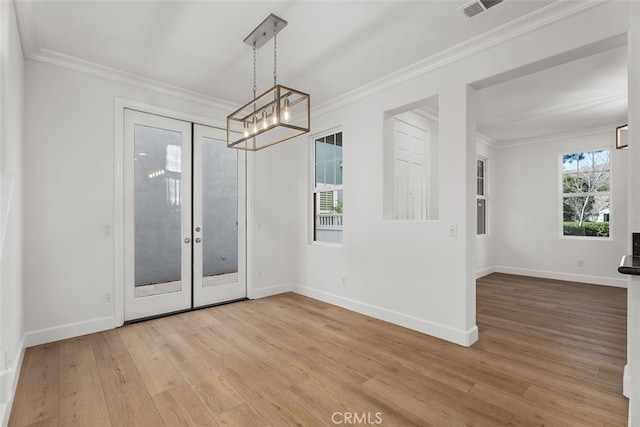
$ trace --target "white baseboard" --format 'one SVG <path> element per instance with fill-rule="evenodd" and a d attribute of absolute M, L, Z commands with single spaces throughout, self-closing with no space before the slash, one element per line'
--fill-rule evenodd
<path fill-rule="evenodd" d="M 8 426 L 9 419 L 21 369 L 26 347 L 25 346 L 25 337 L 24 334 L 22 339 L 15 354 L 11 368 L 7 370 L 0 371 L 0 417 L 1 425 L 4 427 Z"/>
<path fill-rule="evenodd" d="M 476 279 L 483 277 L 495 272 L 495 266 L 491 266 L 477 271 L 476 274 Z"/>
<path fill-rule="evenodd" d="M 106 317 L 68 324 L 27 332 L 25 335 L 25 346 L 30 347 L 43 344 L 93 333 L 115 328 L 115 316 Z"/>
<path fill-rule="evenodd" d="M 424 319 L 391 310 L 381 307 L 358 301 L 322 291 L 294 284 L 292 287 L 293 292 L 319 300 L 356 312 L 395 324 L 467 347 L 472 345 L 478 338 L 478 331 L 476 326 L 467 331 L 457 329 Z"/>
<path fill-rule="evenodd" d="M 253 298 L 257 299 L 288 292 L 292 291 L 293 285 L 292 283 L 285 283 L 268 287 L 255 289 L 254 292 Z"/>
<path fill-rule="evenodd" d="M 584 283 L 614 287 L 627 288 L 627 278 L 613 278 L 597 276 L 576 274 L 559 272 L 520 268 L 501 266 L 494 266 L 494 272 L 543 278 Z"/>

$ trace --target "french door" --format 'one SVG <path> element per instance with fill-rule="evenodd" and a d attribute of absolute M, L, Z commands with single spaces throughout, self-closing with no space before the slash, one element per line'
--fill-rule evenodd
<path fill-rule="evenodd" d="M 124 161 L 125 209 L 124 231 L 125 243 L 125 283 L 124 316 L 127 321 L 210 305 L 246 297 L 245 161 L 244 154 L 226 147 L 224 130 L 127 109 L 125 113 Z"/>

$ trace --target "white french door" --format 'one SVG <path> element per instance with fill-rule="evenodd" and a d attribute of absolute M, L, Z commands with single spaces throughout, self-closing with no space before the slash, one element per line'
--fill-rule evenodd
<path fill-rule="evenodd" d="M 194 167 L 193 181 L 196 195 L 193 200 L 194 241 L 193 284 L 193 295 L 194 307 L 204 306 L 239 299 L 246 297 L 246 228 L 245 224 L 246 200 L 244 196 L 246 187 L 245 162 L 246 152 L 228 148 L 226 144 L 226 134 L 224 130 L 195 124 L 193 137 Z"/>
<path fill-rule="evenodd" d="M 126 109 L 124 124 L 124 191 L 125 197 L 124 240 L 124 267 L 125 279 L 124 320 L 129 321 L 244 298 L 246 294 L 245 241 L 244 155 L 227 148 L 222 130 L 164 117 Z"/>

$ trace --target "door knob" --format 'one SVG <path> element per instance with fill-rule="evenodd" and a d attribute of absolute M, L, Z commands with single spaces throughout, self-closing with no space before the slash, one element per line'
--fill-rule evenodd
<path fill-rule="evenodd" d="M 196 232 L 200 232 L 201 230 L 201 228 L 200 227 L 196 227 L 195 230 Z"/>
<path fill-rule="evenodd" d="M 199 237 L 195 239 L 196 244 L 197 243 L 200 243 L 201 241 L 201 237 L 200 239 Z"/>
<path fill-rule="evenodd" d="M 185 238 L 184 241 L 185 244 L 189 244 L 191 241 L 191 239 L 189 238 Z"/>

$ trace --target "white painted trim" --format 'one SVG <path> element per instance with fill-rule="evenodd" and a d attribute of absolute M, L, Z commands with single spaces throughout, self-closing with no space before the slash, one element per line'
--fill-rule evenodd
<path fill-rule="evenodd" d="M 495 272 L 496 272 L 495 267 L 496 266 L 492 266 L 476 271 L 476 279 L 486 276 Z"/>
<path fill-rule="evenodd" d="M 570 0 L 559 0 L 522 17 L 497 27 L 476 37 L 472 38 L 401 69 L 319 105 L 313 109 L 313 114 L 319 116 L 395 86 L 399 85 L 407 81 L 499 45 L 507 41 L 544 27 L 573 15 L 602 4 L 601 2 L 594 0 L 582 2 L 577 2 Z"/>
<path fill-rule="evenodd" d="M 621 124 L 612 123 L 611 125 L 597 127 L 595 128 L 584 129 L 540 137 L 529 138 L 500 143 L 497 143 L 494 148 L 499 149 L 506 149 L 510 148 L 542 143 L 551 143 L 563 140 L 590 136 L 609 133 L 614 136 L 615 128 Z"/>
<path fill-rule="evenodd" d="M 369 316 L 436 337 L 457 344 L 468 347 L 478 340 L 478 331 L 476 326 L 467 331 L 453 328 L 448 326 L 370 304 L 296 284 L 293 284 L 292 291 L 299 294 L 335 305 L 355 312 Z"/>
<path fill-rule="evenodd" d="M 277 285 L 262 288 L 254 289 L 254 293 L 253 297 L 254 299 L 267 297 L 292 291 L 293 287 L 293 283 L 285 283 Z"/>
<path fill-rule="evenodd" d="M 631 376 L 629 372 L 628 371 L 628 364 L 625 364 L 623 374 L 623 395 L 628 398 L 630 397 L 631 385 Z"/>
<path fill-rule="evenodd" d="M 583 283 L 623 288 L 627 288 L 627 280 L 623 278 L 612 278 L 600 276 L 587 275 L 550 271 L 501 266 L 494 266 L 495 272 L 500 273 L 519 275 L 542 278 Z"/>
<path fill-rule="evenodd" d="M 29 347 L 66 339 L 103 331 L 113 329 L 115 321 L 114 315 L 105 317 L 78 322 L 36 330 L 25 333 L 24 346 Z"/>
<path fill-rule="evenodd" d="M 125 290 L 124 249 L 124 110 L 129 109 L 204 125 L 220 129 L 226 129 L 226 122 L 177 110 L 162 107 L 131 99 L 115 96 L 114 101 L 114 222 L 113 230 L 114 236 L 114 258 L 115 262 L 114 287 L 114 327 L 122 326 L 124 322 L 124 294 Z M 247 187 L 248 203 L 252 201 L 253 181 L 253 156 L 247 156 L 249 166 Z M 253 284 L 252 277 L 250 273 L 253 257 L 252 252 L 248 254 L 247 264 L 247 296 L 251 299 Z M 248 235 L 247 246 L 247 251 L 253 250 L 253 242 Z M 252 212 L 253 204 L 249 203 L 247 207 L 247 217 Z M 246 233 L 250 233 L 249 226 Z"/>
<path fill-rule="evenodd" d="M 483 134 L 476 132 L 476 142 L 487 147 L 494 149 L 499 147 L 498 143 L 492 139 Z"/>
<path fill-rule="evenodd" d="M 359 100 L 470 56 L 494 47 L 509 40 L 536 30 L 603 3 L 595 0 L 580 2 L 569 0 L 559 0 L 491 30 L 371 82 L 313 108 L 313 115 L 321 115 Z M 109 67 L 43 48 L 38 27 L 37 14 L 37 2 L 16 1 L 16 14 L 25 58 L 63 67 L 180 98 L 189 100 L 222 109 L 234 110 L 239 106 L 228 101 Z"/>
<path fill-rule="evenodd" d="M 24 334 L 18 347 L 17 353 L 12 360 L 17 361 L 11 369 L 3 371 L 0 371 L 0 421 L 2 426 L 6 427 L 8 424 L 12 406 L 17 386 L 26 348 L 25 347 L 25 336 Z"/>

